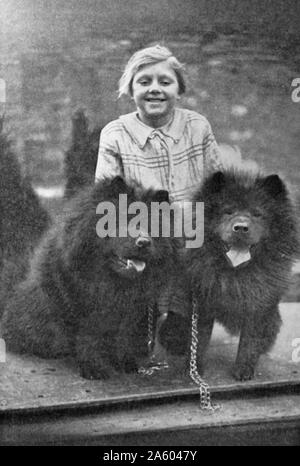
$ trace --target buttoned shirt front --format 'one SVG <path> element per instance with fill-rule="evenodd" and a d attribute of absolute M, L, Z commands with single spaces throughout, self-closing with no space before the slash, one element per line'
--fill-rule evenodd
<path fill-rule="evenodd" d="M 139 120 L 136 112 L 124 115 L 106 125 L 101 132 L 96 173 L 96 180 L 119 175 L 128 180 L 133 180 L 139 182 L 146 188 L 164 189 L 169 191 L 171 201 L 181 201 L 190 199 L 194 190 L 199 187 L 200 182 L 210 173 L 222 168 L 220 153 L 208 120 L 199 113 L 186 109 L 176 108 L 172 120 L 168 125 L 156 129 L 146 125 Z"/>

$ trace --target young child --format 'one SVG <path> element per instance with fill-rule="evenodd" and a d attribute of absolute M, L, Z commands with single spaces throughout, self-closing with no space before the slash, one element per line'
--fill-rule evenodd
<path fill-rule="evenodd" d="M 192 192 L 208 173 L 221 167 L 221 160 L 217 145 L 209 123 L 205 117 L 194 111 L 180 108 L 176 106 L 186 87 L 183 75 L 183 66 L 167 48 L 158 45 L 137 51 L 127 63 L 119 84 L 119 96 L 126 95 L 134 99 L 136 111 L 122 116 L 106 125 L 101 132 L 98 158 L 96 170 L 96 179 L 121 175 L 127 180 L 133 179 L 147 188 L 153 187 L 168 190 L 172 201 L 188 200 Z"/>
<path fill-rule="evenodd" d="M 207 119 L 197 112 L 177 107 L 177 104 L 186 88 L 183 72 L 183 66 L 167 48 L 157 45 L 137 51 L 129 60 L 119 83 L 119 96 L 126 95 L 132 98 L 137 108 L 134 112 L 124 115 L 106 125 L 101 132 L 98 158 L 96 170 L 96 181 L 102 178 L 120 175 L 127 180 L 135 180 L 147 188 L 165 189 L 169 192 L 170 201 L 188 201 L 193 191 L 210 172 L 217 170 L 222 166 L 219 151 L 210 125 Z M 159 312 L 164 316 L 169 309 L 170 283 L 166 283 L 166 291 L 158 300 Z"/>

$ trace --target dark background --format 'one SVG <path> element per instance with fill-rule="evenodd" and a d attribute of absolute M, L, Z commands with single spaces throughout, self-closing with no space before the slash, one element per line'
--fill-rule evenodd
<path fill-rule="evenodd" d="M 238 145 L 244 158 L 254 159 L 269 171 L 280 172 L 292 183 L 295 193 L 299 200 L 300 156 L 300 103 L 294 103 L 291 98 L 293 78 L 300 77 L 300 35 L 299 30 L 300 2 L 296 0 L 254 0 L 250 1 L 180 0 L 1 0 L 0 75 L 7 84 L 6 125 L 25 172 L 30 175 L 35 185 L 52 186 L 64 183 L 63 166 L 64 151 L 70 146 L 71 118 L 77 108 L 85 108 L 91 127 L 103 125 L 120 114 L 132 110 L 130 102 L 117 100 L 117 84 L 127 59 L 139 48 L 159 42 L 169 47 L 179 59 L 185 63 L 188 77 L 188 90 L 181 104 L 206 115 L 210 121 L 218 141 Z"/>

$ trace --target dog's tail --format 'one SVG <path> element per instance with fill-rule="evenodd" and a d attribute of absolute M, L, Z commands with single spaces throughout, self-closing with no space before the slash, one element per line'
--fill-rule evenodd
<path fill-rule="evenodd" d="M 241 153 L 240 147 L 236 145 L 232 145 L 221 143 L 219 147 L 221 155 L 222 163 L 225 169 L 233 168 L 247 170 L 248 172 L 257 173 L 259 170 L 258 164 L 254 161 L 249 159 L 243 159 Z"/>

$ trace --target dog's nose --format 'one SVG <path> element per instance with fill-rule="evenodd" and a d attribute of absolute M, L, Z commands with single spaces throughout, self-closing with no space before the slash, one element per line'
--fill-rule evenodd
<path fill-rule="evenodd" d="M 151 241 L 149 237 L 141 236 L 139 236 L 136 241 L 136 245 L 141 248 L 144 247 L 146 247 L 150 245 Z"/>
<path fill-rule="evenodd" d="M 247 223 L 248 222 L 238 222 L 234 223 L 232 228 L 234 232 L 236 232 L 247 233 L 249 231 L 249 227 Z"/>

